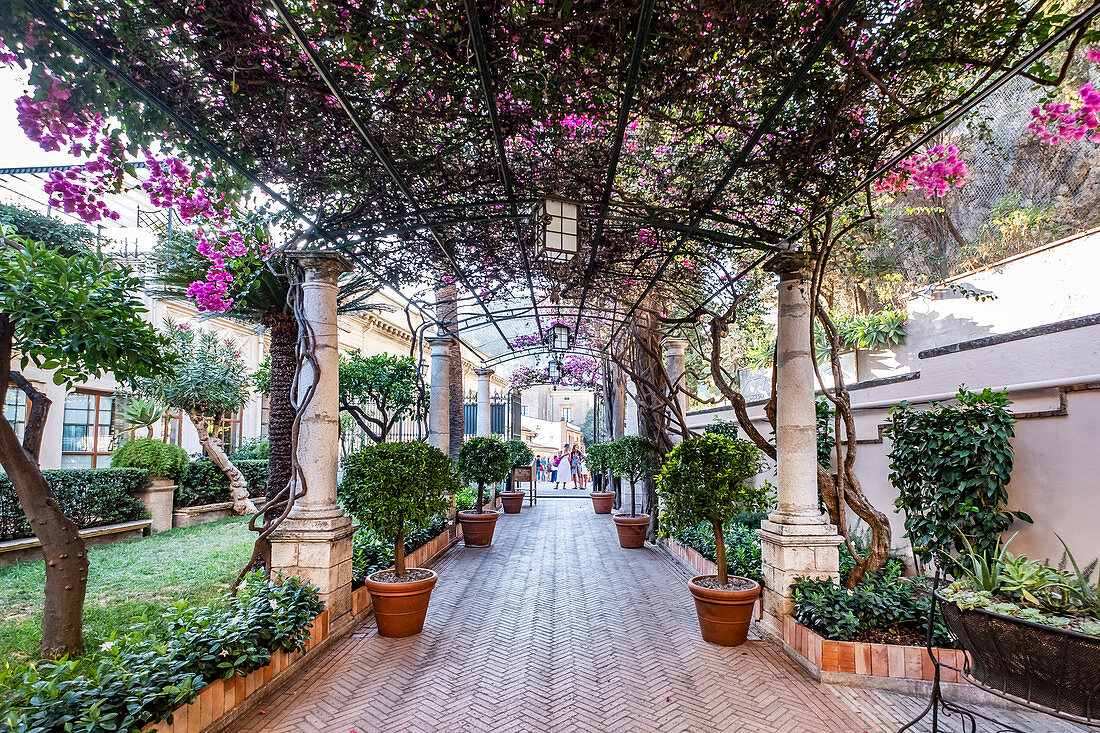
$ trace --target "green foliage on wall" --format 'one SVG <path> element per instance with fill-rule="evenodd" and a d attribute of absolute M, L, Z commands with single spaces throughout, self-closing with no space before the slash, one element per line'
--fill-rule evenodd
<path fill-rule="evenodd" d="M 979 552 L 991 556 L 996 550 L 1000 533 L 1008 529 L 1014 518 L 1031 521 L 1027 515 L 1004 510 L 1008 500 L 1007 486 L 1013 466 L 1013 419 L 1007 407 L 1011 404 L 1005 392 L 995 392 L 987 388 L 977 394 L 960 387 L 957 405 L 934 403 L 926 410 L 916 410 L 905 401 L 891 410 L 884 433 L 892 440 L 890 481 L 900 494 L 895 505 L 905 512 L 906 533 L 917 556 L 926 563 L 937 553 L 944 565 L 951 548 L 961 552 L 968 543 Z"/>

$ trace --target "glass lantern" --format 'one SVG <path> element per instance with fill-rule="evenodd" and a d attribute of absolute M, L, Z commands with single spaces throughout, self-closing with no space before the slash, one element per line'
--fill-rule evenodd
<path fill-rule="evenodd" d="M 539 227 L 539 233 L 535 256 L 545 256 L 548 261 L 563 263 L 572 260 L 579 250 L 578 224 L 579 214 L 579 204 L 558 198 L 548 197 L 539 204 L 535 214 Z"/>

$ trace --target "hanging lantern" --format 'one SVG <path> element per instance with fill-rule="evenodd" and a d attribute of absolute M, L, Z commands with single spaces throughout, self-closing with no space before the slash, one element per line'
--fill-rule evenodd
<path fill-rule="evenodd" d="M 536 211 L 536 220 L 538 224 L 538 240 L 535 257 L 545 254 L 546 259 L 553 262 L 568 262 L 579 252 L 578 226 L 579 206 L 575 203 L 561 199 L 548 197 L 541 202 Z"/>
<path fill-rule="evenodd" d="M 570 330 L 568 325 L 563 323 L 556 323 L 551 327 L 550 334 L 550 349 L 557 352 L 566 351 L 570 345 Z"/>
<path fill-rule="evenodd" d="M 551 382 L 556 384 L 561 380 L 562 374 L 562 367 L 560 359 L 555 357 L 549 361 L 548 370 L 548 375 Z"/>

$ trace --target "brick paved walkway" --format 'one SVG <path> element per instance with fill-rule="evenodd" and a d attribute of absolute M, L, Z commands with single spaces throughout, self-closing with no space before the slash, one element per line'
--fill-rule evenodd
<path fill-rule="evenodd" d="M 426 733 L 440 731 L 530 732 L 831 733 L 892 731 L 922 708 L 922 701 L 900 695 L 819 685 L 770 643 L 756 640 L 728 650 L 701 642 L 683 568 L 654 549 L 621 551 L 609 517 L 593 515 L 589 501 L 555 499 L 499 519 L 494 547 L 486 550 L 455 548 L 435 567 L 441 578 L 434 592 L 424 633 L 400 641 L 377 637 L 372 618 L 353 635 L 337 642 L 303 675 L 270 697 L 253 716 L 234 725 L 233 731 L 281 733 Z M 1085 731 L 1042 716 L 997 710 L 995 714 L 1027 731 Z"/>

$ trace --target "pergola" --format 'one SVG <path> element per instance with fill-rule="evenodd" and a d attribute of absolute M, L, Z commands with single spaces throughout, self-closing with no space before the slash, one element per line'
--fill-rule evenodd
<path fill-rule="evenodd" d="M 742 280 L 765 265 L 780 276 L 776 365 L 779 507 L 762 529 L 767 615 L 773 628 L 786 608 L 785 589 L 796 575 L 836 573 L 839 537 L 818 511 L 811 346 L 815 280 L 835 241 L 834 216 L 854 223 L 870 205 L 871 185 L 1018 74 L 1052 85 L 1061 80 L 1100 3 L 1077 3 L 1069 13 L 1050 4 L 844 0 L 794 3 L 651 0 L 523 3 L 497 0 L 356 2 L 351 0 L 196 3 L 179 0 L 20 0 L 0 23 L 0 35 L 11 44 L 39 24 L 49 35 L 19 52 L 74 80 L 74 104 L 122 100 L 111 110 L 134 147 L 162 141 L 208 164 L 231 192 L 261 194 L 284 213 L 290 235 L 281 250 L 303 266 L 299 312 L 305 343 L 298 381 L 304 385 L 298 455 L 301 498 L 274 535 L 274 564 L 317 582 L 335 618 L 348 609 L 352 524 L 335 503 L 337 436 L 336 281 L 347 271 L 363 292 L 388 286 L 438 324 L 432 338 L 432 442 L 446 443 L 446 349 L 456 336 L 478 345 L 494 365 L 544 352 L 547 328 L 562 320 L 577 334 L 587 322 L 592 336 L 574 349 L 602 357 L 612 352 L 642 312 L 674 336 L 676 327 L 733 298 Z M 546 220 L 534 214 L 548 197 L 577 203 L 581 251 L 564 262 L 537 255 Z M 440 320 L 426 310 L 444 282 L 455 284 L 454 317 Z M 683 370 L 682 342 L 673 341 L 668 364 Z M 1046 64 L 1048 53 L 1068 50 L 1064 63 Z M 516 346 L 517 337 L 538 334 L 535 345 Z"/>

